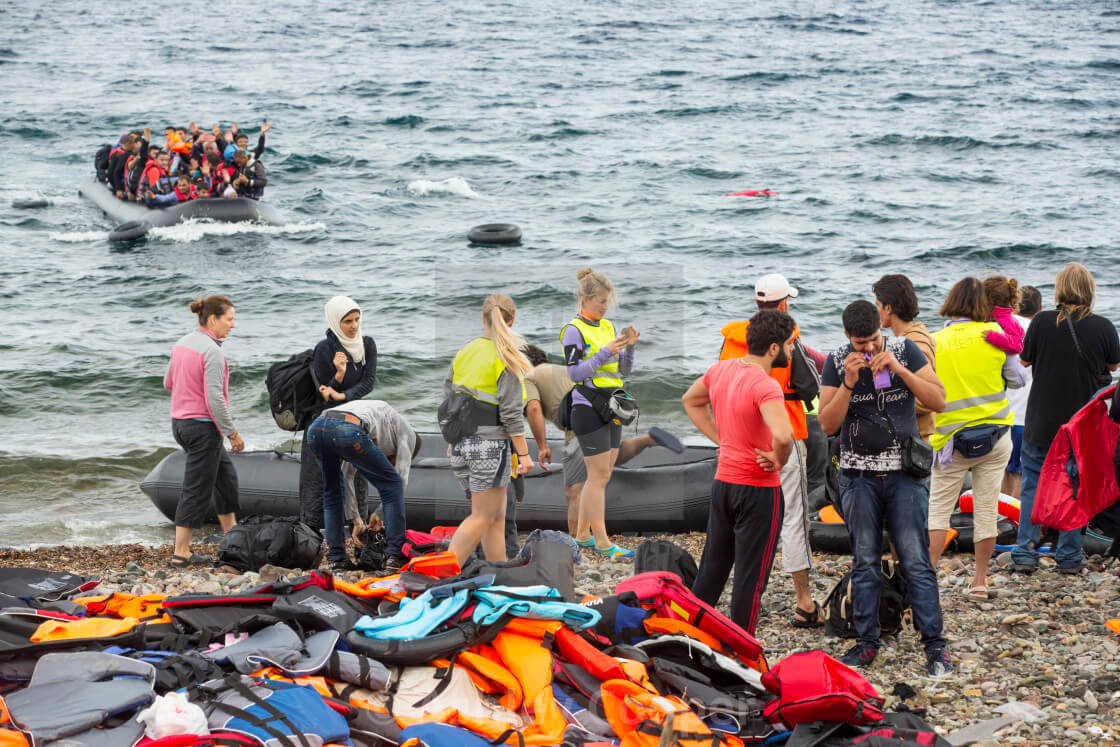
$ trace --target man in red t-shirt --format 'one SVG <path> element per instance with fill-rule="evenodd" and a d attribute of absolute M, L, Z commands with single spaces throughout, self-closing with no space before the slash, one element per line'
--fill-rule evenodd
<path fill-rule="evenodd" d="M 794 343 L 795 323 L 785 311 L 767 310 L 754 315 L 747 330 L 747 354 L 741 358 L 721 361 L 696 380 L 681 399 L 686 412 L 700 431 L 719 446 L 719 461 L 711 494 L 706 545 L 692 590 L 701 599 L 715 606 L 734 564 L 735 573 L 731 602 L 731 618 L 749 633 L 754 634 L 762 593 L 767 585 L 782 524 L 784 509 L 780 471 L 793 449 L 793 432 L 781 387 L 769 374 L 772 367 L 788 366 Z"/>

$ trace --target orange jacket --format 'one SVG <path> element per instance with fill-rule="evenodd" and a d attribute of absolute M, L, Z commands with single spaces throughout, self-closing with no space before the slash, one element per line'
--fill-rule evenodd
<path fill-rule="evenodd" d="M 769 375 L 780 384 L 785 395 L 785 404 L 793 430 L 794 438 L 800 440 L 807 439 L 806 411 L 803 403 L 790 387 L 791 370 L 789 366 L 782 368 L 772 368 Z M 720 351 L 720 361 L 741 358 L 747 354 L 747 330 L 750 324 L 749 320 L 729 322 L 720 330 L 725 340 Z M 795 327 L 793 335 L 795 340 L 799 338 L 799 328 Z"/>

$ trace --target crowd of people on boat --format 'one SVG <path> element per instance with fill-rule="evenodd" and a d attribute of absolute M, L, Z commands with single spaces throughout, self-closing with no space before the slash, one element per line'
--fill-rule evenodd
<path fill-rule="evenodd" d="M 920 320 L 918 294 L 905 274 L 886 274 L 845 308 L 838 323 L 848 342 L 828 354 L 809 348 L 790 312 L 799 291 L 781 274 L 768 274 L 755 283 L 756 314 L 724 326 L 720 359 L 690 385 L 681 401 L 699 431 L 719 447 L 703 553 L 692 591 L 714 606 L 734 569 L 729 617 L 753 635 L 779 544 L 797 599 L 790 625 L 808 629 L 823 625 L 822 609 L 811 595 L 806 444 L 830 435 L 840 503 L 853 551 L 852 598 L 856 642 L 841 661 L 854 667 L 871 664 L 880 650 L 879 605 L 884 529 L 909 586 L 909 598 L 930 676 L 949 676 L 954 666 L 945 640 L 936 568 L 965 475 L 972 473 L 975 573 L 964 595 L 977 603 L 989 599 L 986 576 L 996 539 L 997 505 L 1002 491 L 1014 492 L 1022 504 L 1012 570 L 1030 574 L 1039 568 L 1040 529 L 1030 518 L 1044 458 L 1060 427 L 1107 385 L 1120 363 L 1120 340 L 1111 321 L 1093 313 L 1096 291 L 1089 269 L 1071 262 L 1055 277 L 1054 308 L 1043 310 L 1040 291 L 1001 275 L 959 280 L 940 306 L 943 327 L 932 333 Z M 655 427 L 649 435 L 622 440 L 622 428 L 637 416 L 637 404 L 624 390 L 624 378 L 633 372 L 641 333 L 630 325 L 618 330 L 606 316 L 618 301 L 611 281 L 589 267 L 578 271 L 578 312 L 558 333 L 564 360 L 557 364 L 513 331 L 518 309 L 512 298 L 496 292 L 482 301 L 481 334 L 460 348 L 449 363 L 438 418 L 454 474 L 470 498 L 471 512 L 451 538 L 450 548 L 461 563 L 481 546 L 487 560 L 505 560 L 517 551 L 515 480 L 534 468 L 530 436 L 542 467 L 552 464 L 546 421 L 565 431 L 563 470 L 570 533 L 577 545 L 612 559 L 628 560 L 634 553 L 611 542 L 605 522 L 605 493 L 614 467 L 654 444 L 680 451 L 679 439 Z M 312 366 L 322 403 L 304 433 L 300 486 L 302 519 L 324 533 L 332 570 L 354 569 L 346 548 L 346 522 L 359 542 L 367 525 L 384 526 L 389 572 L 404 565 L 404 488 L 421 440 L 405 418 L 386 402 L 366 399 L 376 382 L 377 346 L 362 330 L 362 308 L 349 297 L 337 296 L 324 306 L 328 331 L 315 348 Z M 237 519 L 237 477 L 222 440 L 239 452 L 245 445 L 231 415 L 223 342 L 234 327 L 234 304 L 223 295 L 192 302 L 199 326 L 175 344 L 167 376 L 174 438 L 187 452 L 186 476 L 177 514 L 173 566 L 210 562 L 190 549 L 191 534 L 212 506 L 226 531 Z M 1059 573 L 1079 573 L 1085 566 L 1080 530 L 1061 532 L 1052 555 Z M 381 511 L 366 514 L 360 473 L 380 494 Z M 1112 400 L 1111 417 L 1120 421 L 1120 395 Z"/>
<path fill-rule="evenodd" d="M 120 200 L 141 202 L 151 208 L 163 208 L 197 199 L 242 197 L 260 200 L 268 183 L 266 170 L 260 159 L 265 149 L 265 135 L 271 128 L 270 122 L 262 124 L 255 148 L 249 150 L 249 135 L 235 123 L 224 131 L 218 123 L 213 124 L 209 132 L 201 130 L 192 120 L 187 127 L 165 127 L 163 146 L 151 142 L 151 128 L 125 132 L 114 146 L 102 148 L 95 160 L 99 177 Z"/>

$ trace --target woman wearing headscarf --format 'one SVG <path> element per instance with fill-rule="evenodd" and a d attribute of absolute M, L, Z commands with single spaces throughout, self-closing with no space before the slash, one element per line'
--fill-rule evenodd
<path fill-rule="evenodd" d="M 325 408 L 363 398 L 371 392 L 375 382 L 377 351 L 373 338 L 362 334 L 361 323 L 362 312 L 358 304 L 351 298 L 344 296 L 335 296 L 325 303 L 324 311 L 327 327 L 324 338 L 315 346 L 312 370 Z M 301 447 L 300 482 L 300 505 L 301 521 L 319 530 L 324 528 L 322 473 L 309 447 L 305 429 Z M 366 496 L 366 480 L 356 480 L 356 493 L 359 509 L 363 506 Z M 365 528 L 359 516 L 355 521 L 355 537 Z"/>

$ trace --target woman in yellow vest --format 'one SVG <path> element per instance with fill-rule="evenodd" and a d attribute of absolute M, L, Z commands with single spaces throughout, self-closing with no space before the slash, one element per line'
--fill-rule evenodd
<path fill-rule="evenodd" d="M 455 391 L 465 392 L 475 400 L 471 418 L 478 430 L 450 446 L 451 466 L 457 478 L 471 496 L 472 511 L 455 532 L 450 547 L 461 565 L 473 553 L 481 540 L 487 560 L 506 560 L 504 529 L 507 486 L 511 477 L 511 442 L 515 451 L 518 474 L 527 474 L 533 466 L 528 450 L 522 413 L 525 393 L 523 377 L 532 367 L 521 351 L 524 341 L 510 330 L 516 315 L 516 306 L 511 298 L 501 293 L 486 297 L 482 309 L 483 335 L 466 344 L 455 356 L 444 382 L 445 398 Z"/>
<path fill-rule="evenodd" d="M 578 315 L 562 328 L 561 337 L 568 374 L 576 385 L 572 392 L 571 427 L 579 442 L 587 469 L 588 476 L 580 495 L 576 542 L 583 547 L 592 547 L 605 556 L 626 560 L 634 555 L 634 551 L 619 547 L 610 540 L 605 524 L 605 491 L 616 461 L 621 441 L 621 425 L 617 420 L 605 419 L 599 414 L 603 407 L 594 406 L 613 391 L 622 387 L 622 376 L 631 373 L 634 349 L 640 334 L 630 326 L 617 335 L 612 324 L 604 315 L 616 302 L 616 294 L 609 280 L 589 267 L 578 271 L 580 307 Z"/>
<path fill-rule="evenodd" d="M 1001 333 L 1000 326 L 991 321 L 992 306 L 979 279 L 970 276 L 958 282 L 951 290 L 939 313 L 948 320 L 945 327 L 932 335 L 936 346 L 937 374 L 945 387 L 947 405 L 944 411 L 936 413 L 934 432 L 929 439 L 935 455 L 931 479 L 929 514 L 930 552 L 932 564 L 936 569 L 965 475 L 972 471 L 975 574 L 966 596 L 973 601 L 987 601 L 986 571 L 997 537 L 997 509 L 1001 483 L 1012 449 L 1010 430 L 1014 420 L 1006 393 L 1006 386 L 1022 386 L 1013 362 L 1009 363 L 1009 355 L 985 340 L 985 332 Z"/>

